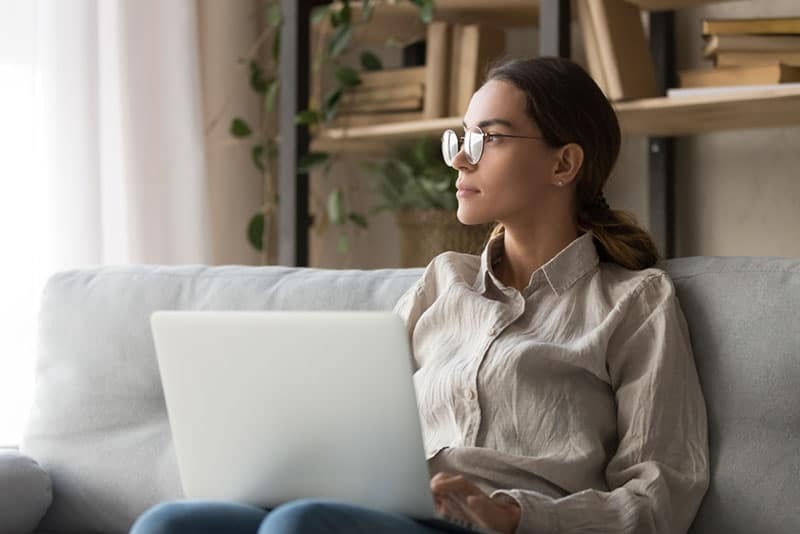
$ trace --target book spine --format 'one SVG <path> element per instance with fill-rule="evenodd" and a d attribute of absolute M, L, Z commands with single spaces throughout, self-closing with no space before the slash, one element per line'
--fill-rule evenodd
<path fill-rule="evenodd" d="M 450 33 L 451 26 L 445 22 L 433 22 L 428 25 L 427 36 L 424 94 L 423 106 L 424 106 L 424 118 L 435 118 L 447 116 L 448 111 L 448 98 L 450 79 L 450 48 L 451 44 Z"/>

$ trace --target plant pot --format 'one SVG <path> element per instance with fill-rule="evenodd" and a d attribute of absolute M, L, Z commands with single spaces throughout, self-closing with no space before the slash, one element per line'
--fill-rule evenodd
<path fill-rule="evenodd" d="M 433 257 L 445 251 L 454 251 L 480 255 L 494 223 L 475 225 L 465 225 L 459 222 L 454 211 L 432 209 L 399 211 L 395 213 L 401 236 L 401 267 L 413 267 L 426 266 Z"/>

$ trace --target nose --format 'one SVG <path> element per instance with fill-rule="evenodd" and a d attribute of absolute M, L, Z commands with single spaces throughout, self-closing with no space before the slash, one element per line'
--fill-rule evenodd
<path fill-rule="evenodd" d="M 469 170 L 474 169 L 475 166 L 470 163 L 466 156 L 463 143 L 462 143 L 457 153 L 453 159 L 451 166 L 455 169 L 459 171 Z"/>

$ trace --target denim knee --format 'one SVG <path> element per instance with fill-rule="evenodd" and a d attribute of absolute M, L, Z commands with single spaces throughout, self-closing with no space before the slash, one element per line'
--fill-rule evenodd
<path fill-rule="evenodd" d="M 187 503 L 177 502 L 164 502 L 150 508 L 141 515 L 134 523 L 129 534 L 173 534 L 182 531 L 182 527 L 186 520 L 187 516 L 191 515 L 190 508 Z"/>
<path fill-rule="evenodd" d="M 341 531 L 342 510 L 341 503 L 316 499 L 299 499 L 282 505 L 270 512 L 258 530 L 258 534 L 293 534 L 324 533 Z"/>

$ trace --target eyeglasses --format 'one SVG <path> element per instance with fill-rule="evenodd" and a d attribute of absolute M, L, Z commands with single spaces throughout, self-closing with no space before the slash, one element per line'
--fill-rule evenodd
<path fill-rule="evenodd" d="M 452 167 L 452 164 L 462 145 L 466 157 L 470 164 L 475 165 L 478 163 L 482 156 L 486 139 L 492 140 L 498 138 L 545 139 L 541 137 L 524 136 L 494 133 L 490 134 L 485 133 L 480 127 L 475 126 L 465 130 L 464 136 L 458 136 L 456 132 L 449 129 L 444 132 L 441 139 L 441 148 L 444 161 L 447 165 Z"/>

